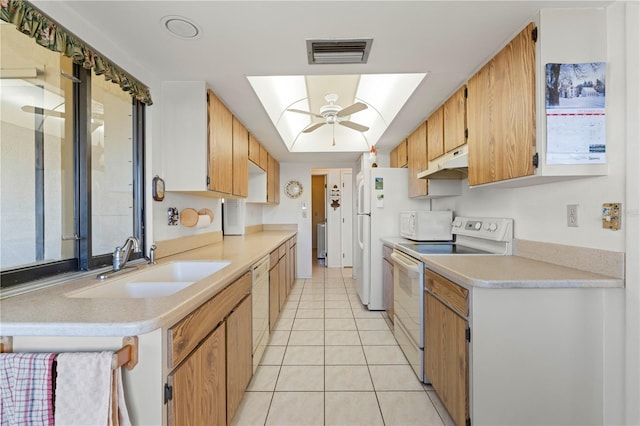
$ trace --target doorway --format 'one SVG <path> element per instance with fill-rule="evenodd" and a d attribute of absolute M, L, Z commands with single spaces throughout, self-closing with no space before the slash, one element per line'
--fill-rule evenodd
<path fill-rule="evenodd" d="M 326 253 L 326 214 L 325 201 L 326 175 L 312 175 L 312 198 L 311 202 L 312 220 L 312 250 L 313 262 L 319 262 L 325 265 Z"/>
<path fill-rule="evenodd" d="M 323 266 L 331 268 L 352 267 L 352 243 L 353 239 L 352 220 L 352 169 L 312 169 L 312 221 L 311 225 L 313 264 L 322 263 Z"/>

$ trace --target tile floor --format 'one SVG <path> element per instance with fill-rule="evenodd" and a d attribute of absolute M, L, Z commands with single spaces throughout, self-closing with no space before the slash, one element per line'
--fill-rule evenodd
<path fill-rule="evenodd" d="M 314 266 L 312 279 L 297 280 L 270 337 L 269 344 L 233 421 L 232 425 L 292 425 L 299 426 L 322 425 L 453 425 L 452 421 L 433 390 L 419 382 L 398 346 L 388 325 L 381 312 L 371 312 L 364 308 L 357 295 L 351 269 L 325 268 L 319 263 Z"/>

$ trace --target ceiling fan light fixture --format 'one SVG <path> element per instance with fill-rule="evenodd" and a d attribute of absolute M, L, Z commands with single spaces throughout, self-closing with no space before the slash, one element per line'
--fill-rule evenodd
<path fill-rule="evenodd" d="M 363 64 L 367 62 L 373 38 L 363 38 L 361 39 L 306 39 L 307 53 L 308 60 L 310 65 L 317 64 Z"/>

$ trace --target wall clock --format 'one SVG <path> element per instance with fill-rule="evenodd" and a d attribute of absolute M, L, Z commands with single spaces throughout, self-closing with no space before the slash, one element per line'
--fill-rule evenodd
<path fill-rule="evenodd" d="M 152 195 L 154 200 L 159 201 L 163 201 L 165 193 L 165 187 L 163 179 L 162 179 L 157 175 L 153 178 L 152 183 Z"/>
<path fill-rule="evenodd" d="M 293 180 L 292 180 L 287 183 L 285 187 L 285 191 L 286 195 L 290 198 L 297 198 L 302 195 L 303 191 L 303 187 L 301 183 L 297 181 Z"/>

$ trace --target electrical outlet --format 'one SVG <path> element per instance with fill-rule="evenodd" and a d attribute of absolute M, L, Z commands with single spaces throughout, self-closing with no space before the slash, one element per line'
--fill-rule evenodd
<path fill-rule="evenodd" d="M 569 204 L 571 205 L 567 205 L 567 226 L 572 227 L 578 227 L 578 205 L 576 204 Z"/>

